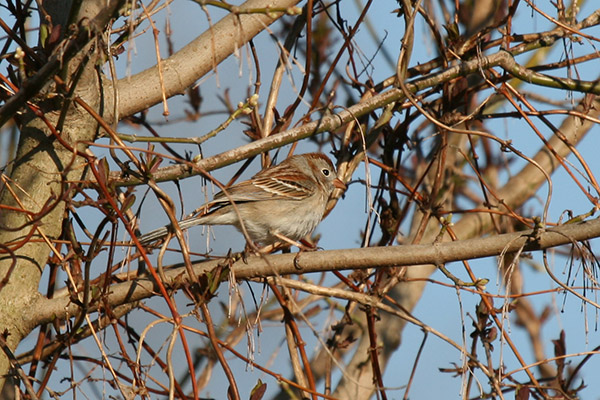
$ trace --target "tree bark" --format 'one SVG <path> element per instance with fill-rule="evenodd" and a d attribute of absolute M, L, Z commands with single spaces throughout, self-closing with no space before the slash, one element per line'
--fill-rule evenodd
<path fill-rule="evenodd" d="M 11 178 L 0 195 L 0 203 L 13 209 L 4 209 L 0 217 L 0 241 L 7 252 L 0 256 L 0 277 L 2 284 L 0 292 L 0 328 L 10 349 L 14 350 L 19 343 L 35 326 L 35 321 L 23 318 L 24 311 L 39 298 L 38 287 L 41 275 L 52 251 L 60 259 L 52 241 L 60 236 L 66 205 L 65 201 L 71 194 L 70 182 L 77 182 L 85 172 L 85 160 L 75 154 L 86 149 L 80 142 L 93 140 L 97 131 L 97 123 L 88 113 L 68 102 L 61 96 L 45 96 L 55 90 L 55 85 L 50 85 L 36 97 L 35 106 L 39 107 L 39 113 L 27 108 L 19 120 L 20 136 L 16 157 L 12 167 Z M 97 45 L 91 41 L 77 55 L 63 64 L 67 84 L 73 84 L 71 79 L 79 66 L 83 68 L 73 95 L 81 98 L 98 112 L 100 101 L 100 84 L 96 59 L 101 56 Z M 89 35 L 102 31 L 118 9 L 121 2 L 116 0 L 100 2 L 89 0 L 81 4 L 77 21 L 87 20 L 91 22 L 86 28 L 79 24 L 79 29 L 89 29 Z M 51 19 L 59 24 L 69 15 L 69 7 L 49 7 L 46 11 Z M 4 385 L 4 378 L 12 365 L 5 354 L 0 354 L 0 387 Z M 61 113 L 65 114 L 63 128 L 58 134 L 62 140 L 57 139 L 51 127 L 56 127 Z"/>

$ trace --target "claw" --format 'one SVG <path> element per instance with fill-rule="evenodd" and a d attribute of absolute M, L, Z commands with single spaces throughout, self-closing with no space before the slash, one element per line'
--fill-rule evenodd
<path fill-rule="evenodd" d="M 304 269 L 300 266 L 299 262 L 300 254 L 303 252 L 301 251 L 295 254 L 297 255 L 294 257 L 293 264 L 295 269 L 297 270 L 301 270 Z"/>

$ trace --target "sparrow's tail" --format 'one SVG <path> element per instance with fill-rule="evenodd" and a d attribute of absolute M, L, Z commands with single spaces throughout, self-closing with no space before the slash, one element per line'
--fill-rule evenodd
<path fill-rule="evenodd" d="M 169 233 L 174 231 L 173 225 L 167 225 L 149 232 L 143 235 L 139 236 L 139 240 L 142 245 L 147 245 L 153 242 L 166 237 Z M 183 220 L 178 222 L 179 226 L 182 230 L 186 230 L 193 226 L 205 224 L 204 217 L 194 217 L 192 218 Z"/>

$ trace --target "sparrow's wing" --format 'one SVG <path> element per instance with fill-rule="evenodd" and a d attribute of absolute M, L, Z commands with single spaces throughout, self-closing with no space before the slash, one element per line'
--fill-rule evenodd
<path fill-rule="evenodd" d="M 311 196 L 314 192 L 314 185 L 304 173 L 292 171 L 288 168 L 282 170 L 276 167 L 271 169 L 265 174 L 258 174 L 253 178 L 235 185 L 223 192 L 217 193 L 210 205 L 219 205 L 233 201 L 237 203 L 257 201 L 282 199 L 291 200 L 302 200 Z"/>

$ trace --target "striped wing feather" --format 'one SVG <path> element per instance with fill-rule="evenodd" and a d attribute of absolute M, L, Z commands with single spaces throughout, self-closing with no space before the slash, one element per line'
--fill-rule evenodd
<path fill-rule="evenodd" d="M 231 199 L 235 202 L 247 202 L 267 200 L 271 200 L 282 198 L 293 200 L 301 200 L 309 197 L 312 193 L 311 183 L 303 173 L 291 171 L 287 168 L 283 169 L 278 166 L 258 174 L 252 179 L 240 183 L 227 190 L 228 197 L 223 191 L 216 194 L 211 204 L 215 204 L 229 203 Z"/>

